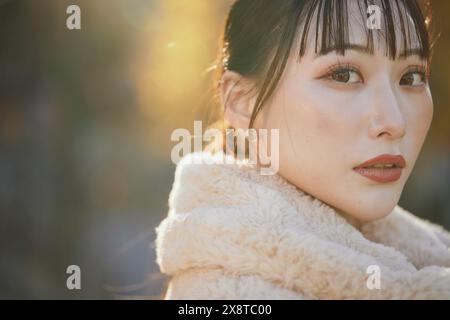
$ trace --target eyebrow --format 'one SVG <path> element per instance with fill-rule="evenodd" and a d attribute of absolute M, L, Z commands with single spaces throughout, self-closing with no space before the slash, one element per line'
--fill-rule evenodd
<path fill-rule="evenodd" d="M 333 46 L 329 46 L 319 52 L 314 59 L 326 55 L 332 52 L 340 52 L 348 50 L 356 51 L 364 54 L 373 55 L 373 50 L 366 46 L 355 44 L 346 44 L 341 47 Z M 423 50 L 419 48 L 413 48 L 404 50 L 400 54 L 398 58 L 405 59 L 411 56 L 418 56 L 422 58 L 423 54 Z"/>

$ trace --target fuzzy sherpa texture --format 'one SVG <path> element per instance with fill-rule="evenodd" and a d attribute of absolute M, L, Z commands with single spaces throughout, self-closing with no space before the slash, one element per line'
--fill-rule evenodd
<path fill-rule="evenodd" d="M 397 205 L 387 217 L 363 224 L 361 228 L 357 228 L 330 206 L 298 189 L 278 175 L 264 176 L 253 166 L 248 164 L 220 164 L 221 154 L 214 156 L 207 153 L 198 153 L 185 156 L 177 166 L 174 185 L 169 198 L 169 214 L 156 228 L 156 259 L 161 271 L 171 277 L 164 299 L 450 299 L 450 234 L 440 226 L 418 218 Z M 379 289 L 368 286 L 368 279 L 373 275 L 369 266 L 377 266 L 380 278 Z"/>

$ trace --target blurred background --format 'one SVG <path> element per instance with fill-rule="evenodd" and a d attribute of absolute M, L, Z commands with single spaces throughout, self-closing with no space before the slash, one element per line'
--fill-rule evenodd
<path fill-rule="evenodd" d="M 155 262 L 154 229 L 167 214 L 167 202 L 175 167 L 170 158 L 171 147 L 170 134 L 176 128 L 193 129 L 193 121 L 204 119 L 213 107 L 210 68 L 216 57 L 219 37 L 231 0 L 0 0 L 0 298 L 44 299 L 49 298 L 161 298 L 167 282 Z M 450 63 L 448 59 L 450 48 L 450 2 L 442 0 L 433 1 L 435 24 L 441 35 L 435 46 L 431 84 L 435 105 L 434 122 L 418 162 L 399 204 L 419 216 L 450 228 L 450 108 Z M 66 268 L 73 263 L 81 268 L 82 290 L 66 289 Z M 66 9 L 71 3 L 81 7 L 81 30 L 67 30 L 66 25 Z"/>

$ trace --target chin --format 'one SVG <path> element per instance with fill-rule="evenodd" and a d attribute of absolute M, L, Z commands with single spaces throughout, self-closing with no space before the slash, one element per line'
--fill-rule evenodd
<path fill-rule="evenodd" d="M 352 213 L 351 215 L 360 220 L 367 222 L 383 218 L 390 214 L 397 205 L 400 198 L 402 189 L 398 188 L 382 189 L 368 191 L 367 190 L 354 193 L 352 199 L 347 199 L 349 207 L 347 212 Z M 359 199 L 356 202 L 355 199 Z"/>
<path fill-rule="evenodd" d="M 355 217 L 364 222 L 368 222 L 380 219 L 385 217 L 389 215 L 393 210 L 397 204 L 397 201 L 386 201 L 386 198 L 381 201 L 375 201 L 372 203 L 367 203 L 363 206 L 359 208 L 359 211 L 357 211 L 357 217 Z"/>

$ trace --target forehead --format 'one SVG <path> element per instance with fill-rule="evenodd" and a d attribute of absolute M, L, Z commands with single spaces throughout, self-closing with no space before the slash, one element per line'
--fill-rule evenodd
<path fill-rule="evenodd" d="M 369 4 L 363 0 L 348 0 L 338 1 L 328 0 L 320 1 L 311 1 L 311 5 L 304 10 L 300 19 L 297 42 L 300 47 L 300 57 L 303 45 L 303 51 L 313 51 L 317 54 L 324 54 L 334 50 L 342 50 L 342 54 L 345 54 L 345 50 L 355 45 L 366 48 L 369 53 L 389 56 L 393 59 L 405 55 L 410 51 L 420 51 L 424 55 L 423 44 L 419 35 L 420 31 L 416 25 L 409 9 L 402 0 L 390 1 L 374 0 Z"/>

